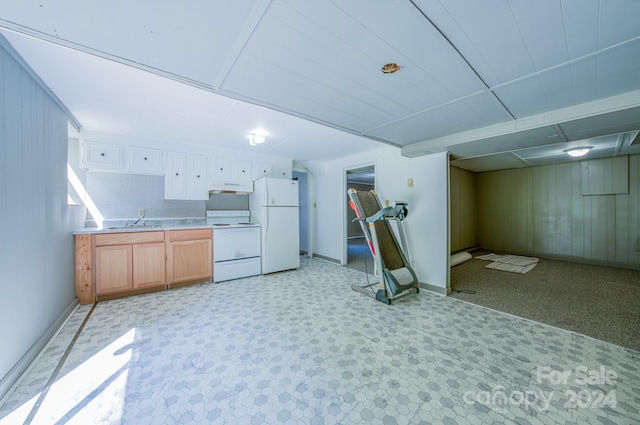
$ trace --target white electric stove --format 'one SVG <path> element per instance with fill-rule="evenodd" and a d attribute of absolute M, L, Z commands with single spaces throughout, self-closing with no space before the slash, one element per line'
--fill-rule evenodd
<path fill-rule="evenodd" d="M 250 212 L 246 210 L 207 210 L 207 223 L 213 225 L 213 282 L 219 282 L 261 274 L 261 263 L 260 224 L 250 222 Z"/>

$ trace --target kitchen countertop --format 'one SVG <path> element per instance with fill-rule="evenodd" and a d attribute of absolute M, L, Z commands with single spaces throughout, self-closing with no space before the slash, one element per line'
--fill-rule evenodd
<path fill-rule="evenodd" d="M 151 224 L 130 226 L 128 225 L 106 225 L 102 228 L 96 227 L 87 227 L 74 231 L 73 234 L 101 234 L 116 233 L 139 232 L 156 231 L 177 230 L 200 229 L 212 228 L 212 225 L 205 222 L 201 223 L 181 223 Z"/>

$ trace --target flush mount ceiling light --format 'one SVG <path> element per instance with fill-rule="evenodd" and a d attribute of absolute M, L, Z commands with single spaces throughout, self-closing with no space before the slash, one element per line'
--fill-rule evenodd
<path fill-rule="evenodd" d="M 579 157 L 583 156 L 589 152 L 592 148 L 591 146 L 588 146 L 584 147 L 580 147 L 572 148 L 565 150 L 564 151 L 564 152 L 573 157 Z"/>
<path fill-rule="evenodd" d="M 251 146 L 254 146 L 262 143 L 265 141 L 266 137 L 263 133 L 253 133 L 249 135 L 249 142 Z"/>
<path fill-rule="evenodd" d="M 400 71 L 401 69 L 399 65 L 395 63 L 389 63 L 382 66 L 381 71 L 386 74 L 391 74 Z"/>

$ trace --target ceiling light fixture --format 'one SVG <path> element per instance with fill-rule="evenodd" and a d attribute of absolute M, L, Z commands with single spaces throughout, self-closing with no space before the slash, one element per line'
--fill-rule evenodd
<path fill-rule="evenodd" d="M 591 146 L 587 146 L 585 147 L 578 147 L 565 150 L 564 151 L 564 152 L 573 157 L 579 157 L 583 156 L 589 152 L 592 148 Z"/>
<path fill-rule="evenodd" d="M 391 74 L 400 71 L 401 69 L 399 65 L 395 63 L 389 63 L 382 66 L 381 71 L 386 74 Z"/>
<path fill-rule="evenodd" d="M 262 143 L 265 141 L 266 137 L 264 134 L 260 133 L 253 133 L 249 135 L 249 142 L 251 146 L 254 146 Z"/>

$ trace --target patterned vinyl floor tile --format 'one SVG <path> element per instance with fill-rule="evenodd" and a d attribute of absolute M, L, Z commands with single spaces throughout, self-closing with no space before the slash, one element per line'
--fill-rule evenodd
<path fill-rule="evenodd" d="M 43 393 L 51 375 L 92 306 L 80 306 L 0 407 L 0 424 L 154 424 L 453 424 L 640 424 L 640 353 L 631 350 L 424 291 L 388 306 L 349 289 L 352 283 L 364 284 L 366 274 L 317 259 L 302 259 L 298 270 L 219 283 L 205 283 L 177 289 L 98 303 L 51 386 Z"/>

